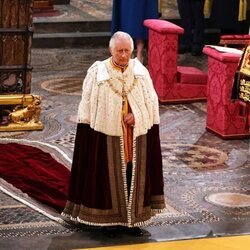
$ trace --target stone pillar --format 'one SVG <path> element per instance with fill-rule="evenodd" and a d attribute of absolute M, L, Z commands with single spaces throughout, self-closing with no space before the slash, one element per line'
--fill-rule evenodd
<path fill-rule="evenodd" d="M 203 51 L 208 57 L 208 62 L 207 105 L 207 112 L 206 129 L 225 139 L 241 138 L 245 138 L 250 137 L 249 130 L 247 123 L 247 119 L 246 115 L 241 115 L 240 109 L 240 105 L 239 101 L 233 102 L 231 100 L 232 88 L 235 74 L 239 63 L 240 55 L 232 53 L 223 53 L 209 47 L 205 47 Z"/>

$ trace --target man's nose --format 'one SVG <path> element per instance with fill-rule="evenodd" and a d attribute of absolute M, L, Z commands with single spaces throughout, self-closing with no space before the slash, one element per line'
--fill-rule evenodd
<path fill-rule="evenodd" d="M 126 51 L 122 51 L 122 56 L 126 56 Z"/>

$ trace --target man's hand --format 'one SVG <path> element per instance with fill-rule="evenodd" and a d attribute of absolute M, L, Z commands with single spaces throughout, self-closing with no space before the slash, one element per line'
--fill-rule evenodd
<path fill-rule="evenodd" d="M 134 126 L 135 122 L 135 121 L 133 113 L 128 113 L 128 114 L 124 116 L 124 123 L 130 125 L 130 126 Z"/>

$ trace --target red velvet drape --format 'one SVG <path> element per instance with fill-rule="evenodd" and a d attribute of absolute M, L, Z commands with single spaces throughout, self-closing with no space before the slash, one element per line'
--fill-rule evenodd
<path fill-rule="evenodd" d="M 50 154 L 32 146 L 29 146 L 16 143 L 8 143 L 6 144 L 0 144 L 0 177 L 30 196 L 45 204 L 54 208 L 60 212 L 62 211 L 66 202 L 68 190 L 68 186 L 70 175 L 70 171 L 64 166 L 53 158 Z"/>

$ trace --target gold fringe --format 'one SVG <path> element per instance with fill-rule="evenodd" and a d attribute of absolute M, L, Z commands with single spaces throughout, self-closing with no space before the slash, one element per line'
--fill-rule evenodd
<path fill-rule="evenodd" d="M 126 171 L 125 155 L 124 148 L 124 143 L 122 135 L 120 138 L 120 148 L 121 156 L 122 172 L 123 177 L 124 189 L 125 197 L 126 207 L 128 207 L 128 192 L 127 188 Z"/>
<path fill-rule="evenodd" d="M 238 21 L 243 21 L 247 19 L 246 15 L 247 13 L 247 0 L 239 0 L 239 6 Z M 214 0 L 205 0 L 204 9 L 204 14 L 207 19 L 209 17 L 211 13 L 211 9 L 213 1 Z"/>
<path fill-rule="evenodd" d="M 239 10 L 238 17 L 238 21 L 242 21 L 246 20 L 247 6 L 247 0 L 239 0 Z"/>
<path fill-rule="evenodd" d="M 204 9 L 204 13 L 205 17 L 209 18 L 208 17 L 210 16 L 211 12 L 211 8 L 213 0 L 205 0 Z"/>
<path fill-rule="evenodd" d="M 162 14 L 162 0 L 158 0 L 158 13 L 161 14 Z"/>
<path fill-rule="evenodd" d="M 62 216 L 66 218 L 71 220 L 73 222 L 78 223 L 76 222 L 83 224 L 91 226 L 125 226 L 129 227 L 130 226 L 126 223 L 119 222 L 109 223 L 96 223 L 83 220 L 78 217 L 73 217 L 70 215 L 63 212 L 62 211 L 61 216 Z"/>
<path fill-rule="evenodd" d="M 162 208 L 164 209 L 151 209 L 151 213 L 153 213 L 153 215 L 159 214 L 162 213 L 166 212 L 169 210 L 166 208 Z"/>
<path fill-rule="evenodd" d="M 151 209 L 152 216 L 150 219 L 143 221 L 137 223 L 131 224 L 131 222 L 125 223 L 118 222 L 110 223 L 96 223 L 83 220 L 79 218 L 80 217 L 75 218 L 70 215 L 63 212 L 62 211 L 61 216 L 65 217 L 69 219 L 74 222 L 78 222 L 84 224 L 92 226 L 125 226 L 130 228 L 139 226 L 147 226 L 151 221 L 153 216 L 157 216 L 155 215 L 161 213 L 168 211 L 167 210 L 166 208 L 162 209 Z"/>
<path fill-rule="evenodd" d="M 114 223 L 98 223 L 90 222 L 82 220 L 78 217 L 77 216 L 77 221 L 80 223 L 92 226 L 119 226 L 117 225 L 123 226 L 127 226 L 127 224 L 125 223 L 118 223 L 120 222 Z"/>
<path fill-rule="evenodd" d="M 133 158 L 132 163 L 132 174 L 131 179 L 130 194 L 128 208 L 128 224 L 131 225 L 132 225 L 131 211 L 132 209 L 132 202 L 134 186 L 135 178 L 135 174 L 136 158 L 136 140 L 134 137 L 133 142 L 133 155 L 132 160 Z"/>
<path fill-rule="evenodd" d="M 145 221 L 142 221 L 134 224 L 132 227 L 137 227 L 146 226 L 151 222 L 152 218 L 151 216 L 151 218 Z"/>

